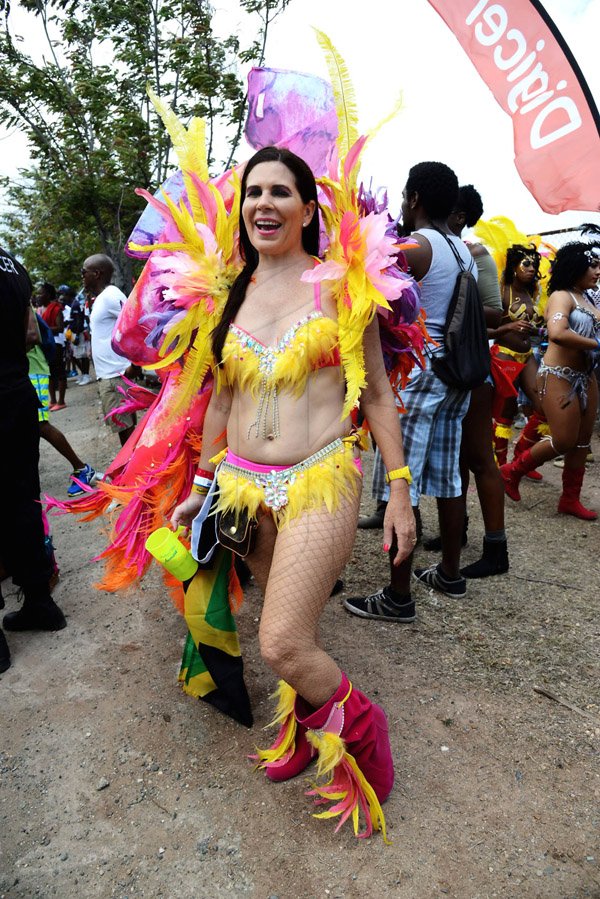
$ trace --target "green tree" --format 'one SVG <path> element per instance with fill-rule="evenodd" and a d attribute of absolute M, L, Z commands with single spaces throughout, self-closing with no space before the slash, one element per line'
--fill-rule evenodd
<path fill-rule="evenodd" d="M 126 239 L 145 204 L 134 193 L 135 186 L 155 190 L 172 169 L 169 140 L 145 93 L 147 83 L 169 103 L 184 121 L 194 115 L 206 118 L 209 159 L 215 172 L 233 161 L 242 132 L 246 90 L 239 71 L 240 63 L 262 65 L 270 24 L 291 0 L 238 0 L 245 22 L 244 31 L 255 35 L 245 47 L 234 33 L 220 39 L 214 31 L 214 8 L 205 0 L 20 0 L 19 4 L 45 36 L 46 53 L 40 63 L 27 53 L 27 41 L 15 35 L 9 0 L 0 0 L 0 123 L 26 132 L 34 164 L 21 172 L 22 182 L 10 185 L 10 211 L 4 217 L 2 241 L 21 256 L 33 275 L 76 284 L 81 260 L 91 252 L 106 252 L 115 262 L 117 282 L 126 290 L 132 283 L 134 262 L 123 252 Z"/>

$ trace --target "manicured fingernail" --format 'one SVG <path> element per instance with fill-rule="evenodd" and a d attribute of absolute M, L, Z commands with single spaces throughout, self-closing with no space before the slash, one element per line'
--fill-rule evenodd
<path fill-rule="evenodd" d="M 384 544 L 383 547 L 383 551 L 387 553 L 388 552 L 389 552 L 390 547 L 388 544 Z"/>

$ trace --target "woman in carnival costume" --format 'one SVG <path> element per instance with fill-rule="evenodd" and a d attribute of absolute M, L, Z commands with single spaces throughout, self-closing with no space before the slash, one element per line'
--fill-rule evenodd
<path fill-rule="evenodd" d="M 494 448 L 498 464 L 504 464 L 507 460 L 508 445 L 513 433 L 513 422 L 520 391 L 531 409 L 527 423 L 514 449 L 515 457 L 550 432 L 542 412 L 537 395 L 535 375 L 541 358 L 545 331 L 543 327 L 543 315 L 547 298 L 547 279 L 555 248 L 544 242 L 540 236 L 524 235 L 509 218 L 497 217 L 487 221 L 480 221 L 473 231 L 488 247 L 498 268 L 505 317 L 498 329 L 490 335 L 497 341 L 492 348 L 492 375 L 494 383 Z M 528 476 L 533 480 L 541 480 L 541 475 L 534 471 Z"/>
<path fill-rule="evenodd" d="M 258 764 L 273 781 L 296 776 L 317 757 L 317 773 L 328 779 L 312 795 L 335 804 L 320 816 L 351 818 L 358 836 L 386 827 L 380 805 L 392 789 L 393 769 L 385 713 L 354 686 L 317 643 L 318 620 L 334 583 L 349 556 L 355 536 L 361 480 L 357 435 L 349 417 L 359 403 L 383 452 L 394 492 L 383 537 L 388 546 L 396 533 L 399 563 L 416 542 L 397 410 L 387 375 L 403 383 L 426 338 L 414 299 L 402 310 L 403 294 L 416 296 L 414 281 L 400 272 L 398 243 L 388 235 L 389 216 L 377 210 L 357 185 L 358 164 L 365 142 L 348 116 L 348 84 L 338 89 L 339 138 L 328 156 L 327 176 L 321 179 L 321 212 L 329 246 L 325 263 L 320 261 L 317 191 L 312 171 L 299 157 L 280 148 L 264 148 L 246 164 L 241 185 L 235 169 L 211 182 L 202 145 L 202 123 L 194 119 L 187 129 L 154 97 L 178 154 L 186 194 L 176 205 L 163 187 L 164 202 L 142 192 L 164 223 L 158 240 L 130 245 L 135 252 L 152 253 L 113 335 L 123 350 L 144 331 L 144 347 L 131 352 L 138 362 L 168 371 L 160 395 L 144 419 L 138 441 L 108 469 L 114 482 L 99 484 L 101 500 L 89 494 L 69 508 L 95 517 L 114 501 L 125 505 L 113 529 L 113 544 L 105 551 L 112 590 L 119 585 L 116 568 L 129 580 L 146 569 L 149 555 L 141 551 L 144 536 L 168 510 L 174 524 L 190 522 L 218 481 L 220 511 L 239 523 L 247 515 L 257 521 L 256 543 L 247 560 L 265 596 L 259 636 L 264 659 L 280 677 L 276 718 L 281 729 L 272 747 L 258 751 Z M 196 476 L 188 464 L 202 446 Z M 346 73 L 343 62 L 336 56 L 330 71 Z M 395 362 L 384 366 L 381 343 Z M 187 497 L 173 511 L 173 495 Z M 365 815 L 365 828 L 359 835 L 359 811 Z M 379 321 L 385 322 L 380 342 Z"/>
<path fill-rule="evenodd" d="M 596 520 L 598 513 L 584 507 L 579 500 L 598 402 L 598 386 L 594 375 L 600 343 L 600 312 L 587 298 L 586 291 L 594 288 L 600 275 L 600 260 L 595 251 L 596 245 L 573 241 L 557 250 L 548 286 L 549 296 L 546 312 L 548 331 L 548 347 L 537 373 L 537 383 L 543 410 L 548 422 L 551 435 L 520 455 L 511 463 L 500 467 L 507 495 L 515 501 L 520 501 L 519 484 L 522 477 L 548 460 L 564 453 L 563 488 L 557 511 L 586 520 Z"/>
<path fill-rule="evenodd" d="M 220 512 L 247 514 L 258 522 L 256 545 L 245 559 L 265 596 L 259 631 L 261 655 L 279 677 L 277 720 L 282 728 L 272 747 L 258 751 L 257 761 L 271 780 L 280 781 L 298 775 L 317 754 L 318 772 L 333 776 L 329 785 L 315 789 L 320 797 L 340 800 L 336 808 L 345 818 L 357 801 L 375 826 L 384 826 L 379 803 L 386 799 L 393 784 L 393 769 L 385 713 L 354 687 L 317 641 L 318 621 L 337 577 L 348 560 L 355 539 L 361 484 L 357 434 L 353 434 L 345 379 L 360 391 L 360 405 L 385 459 L 392 487 L 383 538 L 389 546 L 395 531 L 399 546 L 397 563 L 413 549 L 415 536 L 398 415 L 385 370 L 374 306 L 352 324 L 343 322 L 343 310 L 332 289 L 324 286 L 334 272 L 318 262 L 319 238 L 316 185 L 309 167 L 291 152 L 268 146 L 254 155 L 246 165 L 241 185 L 240 252 L 245 265 L 233 286 L 211 341 L 217 385 L 206 412 L 200 467 L 190 495 L 174 512 L 172 526 L 189 525 L 201 508 L 217 467 Z M 356 351 L 365 358 L 357 371 L 352 355 Z"/>
<path fill-rule="evenodd" d="M 537 313 L 536 304 L 541 256 L 534 247 L 516 244 L 510 247 L 506 255 L 506 263 L 501 280 L 503 311 L 502 321 L 495 333 L 495 341 L 492 351 L 495 392 L 493 407 L 494 427 L 494 448 L 498 466 L 507 462 L 508 443 L 512 434 L 512 423 L 517 411 L 517 394 L 519 386 L 533 405 L 537 405 L 535 381 L 537 365 L 533 357 L 532 342 L 538 338 L 540 326 L 544 323 Z"/>

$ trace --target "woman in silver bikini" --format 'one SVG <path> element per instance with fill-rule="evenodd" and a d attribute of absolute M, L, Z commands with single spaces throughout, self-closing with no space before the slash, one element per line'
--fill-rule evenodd
<path fill-rule="evenodd" d="M 563 489 L 557 511 L 586 520 L 597 519 L 597 512 L 584 508 L 579 499 L 598 403 L 598 387 L 593 372 L 600 358 L 600 311 L 587 299 L 586 291 L 596 287 L 600 274 L 600 259 L 595 244 L 575 242 L 564 246 L 557 252 L 548 286 L 549 296 L 546 312 L 548 328 L 548 348 L 538 371 L 537 383 L 544 413 L 549 423 L 551 436 L 541 441 L 511 463 L 500 467 L 507 495 L 516 501 L 520 501 L 519 482 L 525 474 L 559 455 L 564 454 Z"/>

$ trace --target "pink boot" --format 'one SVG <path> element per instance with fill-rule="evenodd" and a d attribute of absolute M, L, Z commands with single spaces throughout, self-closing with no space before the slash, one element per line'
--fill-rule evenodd
<path fill-rule="evenodd" d="M 334 802 L 333 806 L 314 817 L 327 818 L 341 816 L 336 832 L 348 818 L 352 817 L 355 834 L 363 838 L 371 835 L 374 830 L 381 830 L 387 843 L 385 820 L 380 804 L 388 797 L 394 783 L 394 771 L 385 713 L 361 692 L 353 688 L 346 675 L 342 674 L 340 687 L 327 703 L 312 713 L 300 697 L 296 703 L 297 723 L 307 729 L 307 740 L 318 752 L 317 775 L 329 777 L 324 784 L 315 785 L 308 794 L 317 797 L 317 803 Z M 365 818 L 365 830 L 359 834 L 359 813 L 361 809 Z"/>
<path fill-rule="evenodd" d="M 562 494 L 559 500 L 558 509 L 560 513 L 572 515 L 583 520 L 595 520 L 599 517 L 595 511 L 584 507 L 580 501 L 580 493 L 585 472 L 585 467 L 577 468 L 568 468 L 564 467 L 562 477 L 563 489 Z"/>
<path fill-rule="evenodd" d="M 280 724 L 280 729 L 276 739 L 270 748 L 263 750 L 257 748 L 257 754 L 250 757 L 258 762 L 257 767 L 264 769 L 267 777 L 272 781 L 279 782 L 292 778 L 303 772 L 315 756 L 317 751 L 306 740 L 306 727 L 298 723 L 294 711 L 297 695 L 295 690 L 281 679 L 274 695 L 278 700 L 275 717 L 269 726 Z"/>

